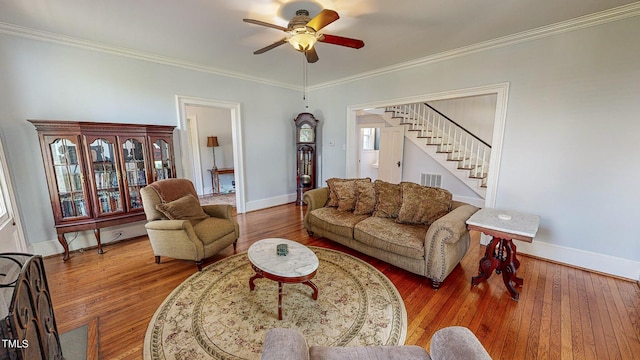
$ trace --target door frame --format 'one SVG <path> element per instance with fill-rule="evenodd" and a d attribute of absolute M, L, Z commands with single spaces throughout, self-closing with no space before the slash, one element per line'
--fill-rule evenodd
<path fill-rule="evenodd" d="M 178 115 L 178 134 L 180 146 L 180 158 L 181 166 L 178 170 L 178 175 L 193 180 L 195 175 L 193 170 L 194 152 L 188 141 L 188 130 L 186 116 L 186 107 L 190 105 L 204 107 L 224 108 L 230 111 L 233 145 L 234 177 L 236 185 L 236 213 L 246 213 L 244 164 L 240 103 L 178 95 L 176 95 L 176 100 Z"/>
<path fill-rule="evenodd" d="M 485 202 L 485 207 L 495 207 L 496 197 L 501 160 L 509 90 L 509 82 L 495 84 L 420 95 L 347 106 L 346 137 L 346 178 L 357 177 L 359 131 L 357 131 L 357 117 L 358 111 L 374 108 L 379 108 L 412 103 L 451 99 L 455 98 L 493 94 L 497 95 L 492 141 L 492 147 Z"/>
<path fill-rule="evenodd" d="M 8 215 L 4 221 L 3 226 L 13 226 L 14 228 L 12 241 L 16 252 L 28 253 L 32 252 L 31 247 L 27 242 L 24 233 L 15 196 L 12 183 L 7 160 L 5 154 L 2 136 L 0 136 L 0 190 L 4 199 L 5 209 Z"/>

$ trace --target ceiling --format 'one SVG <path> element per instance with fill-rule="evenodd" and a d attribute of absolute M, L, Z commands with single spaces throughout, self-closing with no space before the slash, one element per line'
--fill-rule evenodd
<path fill-rule="evenodd" d="M 342 17 L 323 29 L 323 33 L 362 39 L 365 43 L 364 48 L 357 50 L 324 43 L 316 44 L 320 60 L 308 66 L 308 82 L 310 86 L 335 81 L 471 45 L 538 28 L 636 2 L 628 0 L 398 0 L 179 0 L 0 0 L 0 32 L 23 36 L 52 39 L 57 42 L 100 48 L 127 54 L 161 59 L 210 71 L 242 76 L 294 87 L 302 86 L 303 55 L 286 44 L 260 55 L 252 55 L 254 51 L 283 38 L 283 31 L 246 23 L 242 18 L 250 18 L 285 26 L 298 9 L 306 9 L 314 16 L 323 8 L 334 9 Z"/>

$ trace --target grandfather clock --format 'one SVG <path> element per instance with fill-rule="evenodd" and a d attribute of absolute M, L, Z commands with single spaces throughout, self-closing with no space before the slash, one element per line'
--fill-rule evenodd
<path fill-rule="evenodd" d="M 318 121 L 311 113 L 300 113 L 294 120 L 296 128 L 296 149 L 297 177 L 296 181 L 297 191 L 297 197 L 296 204 L 303 205 L 302 197 L 304 192 L 316 187 L 316 129 Z"/>

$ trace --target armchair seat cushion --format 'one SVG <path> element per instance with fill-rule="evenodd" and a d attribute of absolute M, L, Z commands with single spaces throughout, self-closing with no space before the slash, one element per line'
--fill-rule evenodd
<path fill-rule="evenodd" d="M 398 224 L 393 218 L 385 218 L 372 216 L 361 221 L 356 224 L 354 230 L 354 239 L 373 247 L 410 258 L 420 259 L 424 257 L 425 252 L 424 243 L 428 227 L 424 225 Z"/>
<path fill-rule="evenodd" d="M 200 221 L 193 226 L 194 231 L 197 237 L 206 245 L 210 244 L 216 240 L 221 238 L 231 233 L 235 232 L 235 227 L 233 221 L 226 219 L 211 217 L 205 219 Z"/>

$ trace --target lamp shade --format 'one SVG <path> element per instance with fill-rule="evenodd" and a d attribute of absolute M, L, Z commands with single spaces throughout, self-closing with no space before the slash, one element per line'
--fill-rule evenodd
<path fill-rule="evenodd" d="M 219 145 L 218 140 L 216 136 L 210 136 L 208 137 L 207 138 L 207 147 L 218 147 Z"/>
<path fill-rule="evenodd" d="M 305 33 L 296 33 L 289 38 L 289 43 L 297 50 L 301 52 L 305 52 L 313 47 L 317 40 L 313 34 Z"/>

